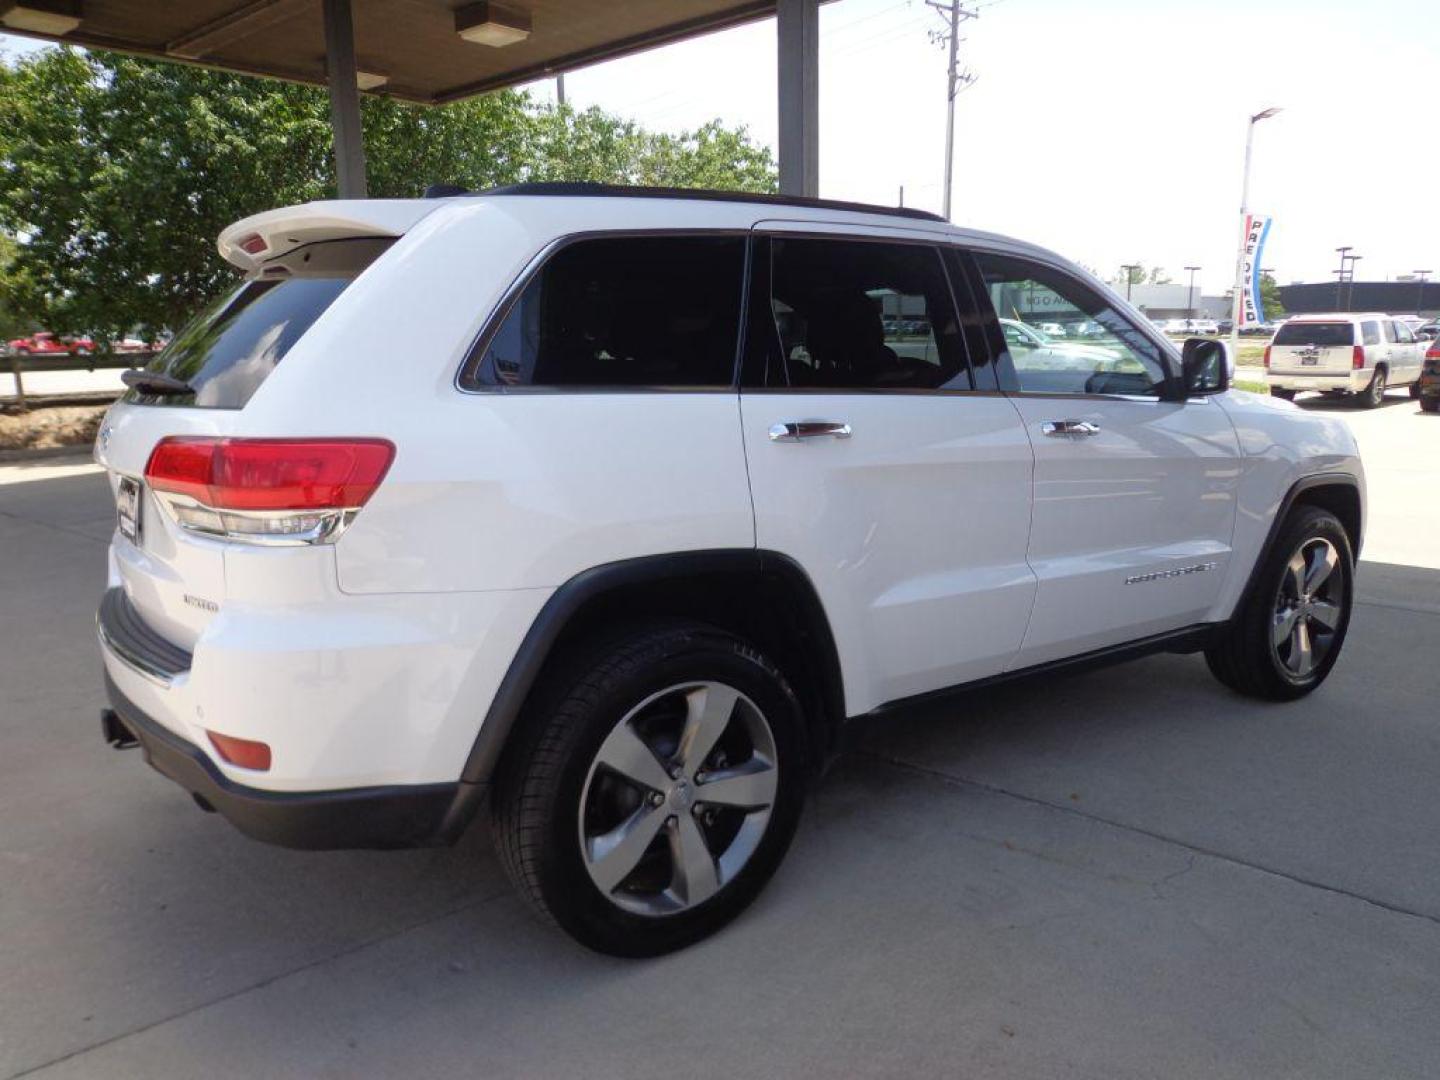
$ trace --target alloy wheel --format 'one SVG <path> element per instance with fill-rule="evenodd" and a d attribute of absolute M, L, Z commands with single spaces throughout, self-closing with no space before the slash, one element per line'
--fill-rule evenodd
<path fill-rule="evenodd" d="M 1345 575 L 1339 569 L 1341 557 L 1335 545 L 1323 536 L 1303 541 L 1287 564 L 1277 594 L 1272 625 L 1271 645 L 1282 672 L 1293 681 L 1302 682 L 1309 679 L 1331 652 L 1344 616 L 1346 595 Z"/>
<path fill-rule="evenodd" d="M 766 717 L 748 697 L 721 682 L 705 681 L 676 685 L 652 694 L 625 714 L 602 743 L 591 764 L 581 793 L 578 826 L 582 858 L 591 880 L 610 901 L 625 910 L 649 917 L 684 912 L 706 901 L 737 876 L 750 861 L 765 834 L 778 791 L 779 771 L 774 737 Z"/>

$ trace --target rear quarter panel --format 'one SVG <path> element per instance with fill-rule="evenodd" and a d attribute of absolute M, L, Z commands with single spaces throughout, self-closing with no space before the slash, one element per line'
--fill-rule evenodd
<path fill-rule="evenodd" d="M 438 592 L 553 587 L 590 566 L 646 554 L 755 544 L 736 393 L 730 392 L 589 392 L 534 389 L 469 394 L 456 389 L 455 375 L 493 309 L 537 254 L 558 235 L 595 229 L 594 212 L 539 217 L 535 199 L 488 201 L 458 200 L 424 219 L 339 297 L 256 393 L 244 413 L 244 434 L 382 436 L 398 447 L 390 473 L 336 548 L 339 587 L 349 593 Z M 664 220 L 662 207 L 638 208 L 636 228 Z"/>

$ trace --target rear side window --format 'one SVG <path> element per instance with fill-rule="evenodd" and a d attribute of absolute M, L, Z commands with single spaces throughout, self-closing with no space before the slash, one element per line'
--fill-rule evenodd
<path fill-rule="evenodd" d="M 1362 324 L 1363 344 L 1367 346 L 1380 344 L 1381 338 L 1379 322 L 1373 321 L 1366 321 Z"/>
<path fill-rule="evenodd" d="M 460 385 L 470 389 L 534 386 L 688 388 L 728 388 L 733 386 L 740 315 L 745 239 L 738 236 L 644 236 L 587 239 L 570 243 L 556 252 L 530 280 L 463 371 Z"/>
<path fill-rule="evenodd" d="M 146 404 L 241 409 L 284 356 L 359 273 L 394 241 L 388 238 L 333 241 L 306 245 L 269 262 L 198 314 L 146 368 L 189 383 L 193 394 L 150 395 L 131 389 L 125 399 Z"/>
<path fill-rule="evenodd" d="M 939 250 L 927 245 L 861 240 L 773 237 L 758 243 L 747 351 L 758 381 L 771 388 L 866 390 L 970 390 L 965 347 Z"/>
<path fill-rule="evenodd" d="M 1354 344 L 1354 332 L 1352 324 L 1348 322 L 1330 322 L 1311 321 L 1307 322 L 1288 322 L 1280 327 L 1272 344 L 1280 346 L 1292 345 L 1333 346 L 1350 346 Z"/>

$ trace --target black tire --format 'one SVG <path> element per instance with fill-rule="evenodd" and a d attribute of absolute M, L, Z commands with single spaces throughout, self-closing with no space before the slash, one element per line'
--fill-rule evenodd
<path fill-rule="evenodd" d="M 1376 368 L 1367 389 L 1361 393 L 1360 402 L 1364 408 L 1375 408 L 1383 404 L 1387 381 L 1387 376 L 1384 368 Z"/>
<path fill-rule="evenodd" d="M 687 946 L 719 930 L 757 897 L 787 851 L 799 820 L 809 771 L 802 708 L 780 671 L 751 645 L 723 631 L 689 622 L 658 621 L 622 630 L 573 653 L 546 680 L 546 689 L 527 708 L 515 745 L 507 750 L 497 781 L 494 806 L 495 843 L 508 876 L 534 909 L 585 946 L 610 955 L 638 957 L 659 955 Z M 704 680 L 735 689 L 759 711 L 773 739 L 778 782 L 767 820 L 746 861 L 707 899 L 677 911 L 654 914 L 629 911 L 611 896 L 648 897 L 617 886 L 607 895 L 592 878 L 582 846 L 582 803 L 603 744 L 641 704 L 669 688 Z M 681 825 L 667 800 L 662 807 L 666 824 L 652 836 L 635 874 L 657 865 L 679 875 L 666 838 Z M 649 813 L 637 786 L 633 814 Z M 717 858 L 709 825 L 705 834 L 712 859 Z M 704 786 L 692 788 L 698 804 Z"/>
<path fill-rule="evenodd" d="M 1242 601 L 1234 618 L 1224 627 L 1204 653 L 1211 672 L 1228 687 L 1248 696 L 1275 701 L 1294 700 L 1311 692 L 1325 680 L 1339 656 L 1348 627 L 1354 593 L 1354 560 L 1350 540 L 1336 516 L 1315 506 L 1299 506 L 1290 513 L 1257 574 L 1251 591 Z M 1332 575 L 1338 575 L 1343 592 L 1339 604 L 1339 617 L 1319 662 L 1302 677 L 1289 670 L 1273 642 L 1281 595 L 1292 558 L 1315 541 L 1327 541 L 1339 556 Z"/>
<path fill-rule="evenodd" d="M 1440 397 L 1434 396 L 1420 398 L 1420 403 L 1421 410 L 1428 413 L 1440 412 Z"/>
<path fill-rule="evenodd" d="M 1420 390 L 1420 385 L 1418 380 L 1410 383 L 1408 387 L 1409 396 L 1413 399 L 1419 399 L 1421 395 Z"/>
<path fill-rule="evenodd" d="M 1274 386 L 1270 386 L 1269 391 L 1270 395 L 1284 400 L 1291 401 L 1295 400 L 1296 392 L 1292 389 L 1288 389 Z"/>

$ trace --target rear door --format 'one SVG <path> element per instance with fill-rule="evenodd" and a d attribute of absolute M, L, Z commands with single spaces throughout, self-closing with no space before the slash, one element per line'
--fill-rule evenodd
<path fill-rule="evenodd" d="M 1348 375 L 1353 367 L 1354 348 L 1358 343 L 1354 325 L 1350 320 L 1332 319 L 1291 319 L 1279 328 L 1271 345 L 1270 371 L 1274 374 L 1295 375 Z"/>
<path fill-rule="evenodd" d="M 1032 453 L 1014 406 L 996 390 L 992 371 L 970 363 L 965 321 L 977 332 L 975 302 L 963 289 L 958 308 L 944 259 L 932 237 L 876 227 L 819 234 L 816 226 L 762 221 L 753 246 L 742 387 L 742 416 L 759 548 L 792 557 L 809 573 L 830 618 L 845 673 L 848 712 L 855 714 L 898 699 L 1003 671 L 1021 645 L 1035 587 L 1025 556 L 1030 514 Z"/>
<path fill-rule="evenodd" d="M 1167 392 L 1177 374 L 1170 355 L 1097 290 L 1058 265 L 1004 253 L 977 251 L 969 262 L 977 289 L 991 304 L 990 336 L 1000 382 L 1020 413 L 1035 455 L 1033 512 L 1027 560 L 1037 579 L 1037 595 L 1023 646 L 1011 667 L 1031 666 L 1186 627 L 1208 619 L 1230 562 L 1239 466 L 1239 443 L 1229 418 L 1213 399 L 1172 400 Z M 1008 349 L 996 315 L 1023 322 L 1041 312 L 1069 311 L 1097 322 L 1106 332 L 1081 344 L 1055 345 L 1052 354 L 1023 356 Z"/>
<path fill-rule="evenodd" d="M 1404 385 L 1414 382 L 1418 377 L 1423 355 L 1423 347 L 1418 345 L 1413 331 L 1409 325 L 1399 320 L 1390 320 L 1389 324 L 1392 329 L 1393 342 L 1390 355 L 1390 369 L 1387 381 L 1391 385 Z"/>
<path fill-rule="evenodd" d="M 97 438 L 96 457 L 107 470 L 117 506 L 117 529 L 111 549 L 114 569 L 129 601 L 145 623 L 169 641 L 189 650 L 218 611 L 226 596 L 224 544 L 179 527 L 144 482 L 145 467 L 158 441 L 167 437 L 228 435 L 235 431 L 242 409 L 273 369 L 355 277 L 391 244 L 389 237 L 312 243 L 298 248 L 252 272 L 200 313 L 144 370 L 189 385 L 190 393 L 158 393 L 132 389 L 109 411 Z"/>

